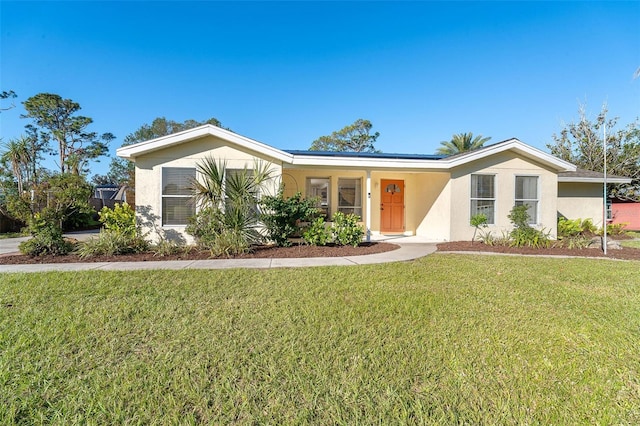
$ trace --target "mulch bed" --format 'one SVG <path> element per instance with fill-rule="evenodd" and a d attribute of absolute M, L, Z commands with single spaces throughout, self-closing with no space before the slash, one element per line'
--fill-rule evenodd
<path fill-rule="evenodd" d="M 260 246 L 255 247 L 253 252 L 244 255 L 232 257 L 238 259 L 265 258 L 298 258 L 321 257 L 334 257 L 355 256 L 381 253 L 397 249 L 399 246 L 389 243 L 374 242 L 370 243 L 363 243 L 356 247 L 348 246 L 319 246 L 297 245 L 290 247 Z M 212 259 L 211 254 L 207 251 L 193 249 L 188 252 L 166 256 L 159 256 L 152 253 L 145 253 L 111 256 L 97 256 L 86 259 L 82 259 L 73 254 L 62 256 L 43 256 L 33 257 L 25 255 L 10 255 L 0 256 L 0 264 L 32 264 L 65 263 L 108 262 L 164 261 L 177 260 L 203 260 Z"/>
<path fill-rule="evenodd" d="M 472 242 L 465 241 L 461 242 L 453 242 L 441 243 L 437 245 L 438 251 L 457 251 L 486 252 L 529 255 L 573 256 L 582 257 L 597 257 L 618 259 L 631 260 L 640 260 L 640 249 L 623 247 L 622 249 L 614 249 L 608 248 L 606 257 L 601 249 L 597 248 L 573 249 L 560 247 L 540 248 L 542 249 L 524 247 L 520 248 L 505 246 L 489 246 L 479 242 Z"/>

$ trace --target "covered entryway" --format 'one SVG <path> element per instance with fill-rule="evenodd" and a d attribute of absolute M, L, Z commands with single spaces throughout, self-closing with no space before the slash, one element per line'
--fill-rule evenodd
<path fill-rule="evenodd" d="M 405 191 L 404 180 L 395 180 L 381 179 L 381 200 L 380 211 L 381 224 L 380 233 L 403 233 L 405 229 L 404 216 L 405 218 L 404 205 L 404 195 Z"/>

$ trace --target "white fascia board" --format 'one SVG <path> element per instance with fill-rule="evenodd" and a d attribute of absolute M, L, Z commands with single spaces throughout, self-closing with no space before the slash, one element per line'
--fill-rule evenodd
<path fill-rule="evenodd" d="M 558 182 L 567 183 L 595 183 L 604 184 L 604 177 L 562 177 L 558 176 Z M 627 184 L 631 183 L 632 179 L 628 178 L 623 178 L 617 177 L 615 178 L 611 177 L 607 177 L 607 183 L 618 184 Z"/>
<path fill-rule="evenodd" d="M 290 163 L 293 159 L 293 155 L 252 139 L 248 138 L 218 127 L 209 124 L 184 131 L 117 149 L 116 153 L 119 157 L 133 159 L 138 156 L 162 149 L 177 145 L 206 136 L 214 136 L 250 150 L 252 150 L 281 161 Z"/>
<path fill-rule="evenodd" d="M 576 171 L 576 166 L 572 164 L 522 142 L 517 139 L 511 139 L 511 140 L 482 149 L 470 152 L 468 154 L 460 156 L 448 161 L 446 158 L 439 161 L 447 162 L 451 167 L 455 167 L 505 151 L 512 150 L 519 152 L 525 156 L 554 168 L 559 171 Z"/>
<path fill-rule="evenodd" d="M 353 158 L 335 157 L 298 155 L 294 155 L 293 161 L 291 162 L 291 166 L 313 166 L 330 168 L 333 167 L 340 167 L 370 169 L 380 168 L 391 169 L 446 170 L 450 168 L 440 160 L 378 159 L 364 158 Z"/>

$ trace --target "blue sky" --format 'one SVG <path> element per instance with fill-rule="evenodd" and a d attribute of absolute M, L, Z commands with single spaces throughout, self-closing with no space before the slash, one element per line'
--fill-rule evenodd
<path fill-rule="evenodd" d="M 18 108 L 0 113 L 0 134 L 4 140 L 19 136 L 28 120 L 18 118 L 23 111 L 20 101 L 44 91 L 79 102 L 82 114 L 94 118 L 93 131 L 115 133 L 112 156 L 126 135 L 159 116 L 178 121 L 215 117 L 236 132 L 283 149 L 306 149 L 316 139 L 361 118 L 369 119 L 380 134 L 376 148 L 386 152 L 432 153 L 454 133 L 469 132 L 492 137 L 494 143 L 514 136 L 543 150 L 564 123 L 576 120 L 579 102 L 586 102 L 588 113 L 595 117 L 604 101 L 624 125 L 640 116 L 640 79 L 632 79 L 640 64 L 640 2 L 198 2 L 16 2 L 0 1 L 0 89 L 16 91 Z M 104 174 L 110 160 L 104 159 L 92 171 Z"/>

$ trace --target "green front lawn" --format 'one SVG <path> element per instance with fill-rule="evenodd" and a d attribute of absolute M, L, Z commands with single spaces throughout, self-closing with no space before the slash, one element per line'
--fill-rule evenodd
<path fill-rule="evenodd" d="M 0 275 L 0 423 L 176 424 L 201 423 L 424 424 L 640 424 L 640 262 L 436 254 L 415 262 L 364 266 L 274 270 L 87 272 Z"/>

